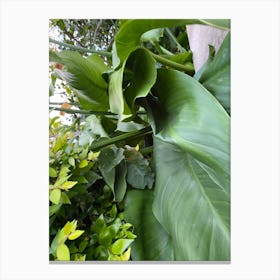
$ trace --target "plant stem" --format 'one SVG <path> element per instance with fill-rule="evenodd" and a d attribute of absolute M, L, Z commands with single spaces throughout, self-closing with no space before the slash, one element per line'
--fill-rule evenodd
<path fill-rule="evenodd" d="M 89 53 L 96 53 L 100 55 L 108 57 L 112 57 L 112 53 L 110 52 L 103 51 L 99 51 L 91 49 L 84 48 L 82 47 L 76 46 L 69 44 L 57 41 L 51 38 L 49 38 L 49 42 L 62 46 L 75 50 L 84 52 Z"/>
<path fill-rule="evenodd" d="M 76 113 L 85 115 L 89 115 L 93 114 L 98 115 L 117 115 L 115 114 L 110 112 L 98 111 L 94 111 L 80 110 L 70 109 L 58 107 L 49 106 L 50 109 L 53 110 L 64 112 L 71 114 L 75 114 Z"/>
<path fill-rule="evenodd" d="M 178 49 L 181 53 L 185 51 L 186 51 L 180 44 L 177 40 L 176 38 L 170 30 L 169 28 L 165 28 L 166 31 L 171 40 L 175 43 Z"/>
<path fill-rule="evenodd" d="M 139 152 L 143 155 L 151 154 L 153 151 L 153 146 L 149 146 L 151 147 L 146 147 L 140 150 Z"/>
<path fill-rule="evenodd" d="M 193 65 L 183 65 L 170 60 L 163 57 L 159 55 L 155 54 L 150 51 L 150 53 L 154 58 L 155 60 L 164 65 L 168 66 L 177 70 L 183 71 L 190 75 L 193 75 L 194 73 L 194 69 Z"/>
<path fill-rule="evenodd" d="M 63 105 L 65 102 L 49 102 L 49 105 Z M 66 102 L 67 104 L 74 106 L 79 106 L 79 104 L 78 103 Z"/>
<path fill-rule="evenodd" d="M 152 131 L 151 127 L 147 127 L 145 128 L 140 130 L 124 133 L 118 136 L 100 141 L 91 145 L 91 149 L 96 150 L 98 150 L 109 145 L 114 144 L 121 141 L 134 139 L 135 138 L 150 134 L 152 133 Z"/>
<path fill-rule="evenodd" d="M 90 115 L 94 114 L 95 115 L 106 115 L 119 116 L 116 114 L 111 112 L 99 111 L 82 110 L 78 110 L 65 108 L 50 106 L 49 105 L 49 109 L 57 111 L 65 112 L 69 114 L 77 114 L 75 113 L 86 115 Z M 58 102 L 53 102 L 49 104 L 52 105 L 61 105 L 64 103 Z M 148 113 L 144 112 L 136 112 L 136 115 L 145 115 Z M 75 104 L 73 103 L 74 107 L 75 106 L 79 106 L 79 104 Z M 72 103 L 67 103 L 71 105 Z"/>

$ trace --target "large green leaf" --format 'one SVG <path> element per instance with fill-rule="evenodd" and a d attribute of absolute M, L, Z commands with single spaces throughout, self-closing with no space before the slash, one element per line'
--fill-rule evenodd
<path fill-rule="evenodd" d="M 94 54 L 86 58 L 82 56 L 77 52 L 71 51 L 63 51 L 57 54 L 61 60 L 60 60 L 66 67 L 68 71 L 64 71 L 56 69 L 56 71 L 60 77 L 68 83 L 74 89 L 77 96 L 82 107 L 89 110 L 97 110 L 101 111 L 106 110 L 109 108 L 108 96 L 107 91 L 107 84 L 103 78 L 102 73 L 108 70 L 107 66 L 105 65 L 103 61 L 98 55 Z"/>
<path fill-rule="evenodd" d="M 129 106 L 133 112 L 135 111 L 134 106 L 135 100 L 140 97 L 146 97 L 152 87 L 156 81 L 157 72 L 156 71 L 156 63 L 152 56 L 149 53 L 149 52 L 142 48 L 138 48 L 131 54 L 126 62 L 126 69 L 130 70 L 132 74 L 132 78 L 130 80 L 129 86 L 125 90 L 124 94 L 126 99 Z"/>
<path fill-rule="evenodd" d="M 210 56 L 208 60 L 201 69 L 196 73 L 194 77 L 206 88 L 215 96 L 227 111 L 230 112 L 230 33 L 228 33 L 223 42 L 217 54 L 213 57 Z"/>
<path fill-rule="evenodd" d="M 137 236 L 132 246 L 131 254 L 132 260 L 173 260 L 173 251 L 171 238 L 154 216 L 152 211 L 153 193 L 151 190 L 132 190 L 127 193 L 125 201 L 125 209 L 124 214 L 126 220 L 134 225 L 134 232 Z"/>
<path fill-rule="evenodd" d="M 230 120 L 228 115 L 219 103 L 199 82 L 185 74 L 177 71 L 160 69 L 158 73 L 158 80 L 153 90 L 164 113 L 160 115 L 154 114 L 155 133 L 154 142 L 154 153 L 156 172 L 155 195 L 153 206 L 153 211 L 156 217 L 172 237 L 176 260 L 230 260 L 230 254 L 230 164 L 230 142 L 229 132 Z"/>
<path fill-rule="evenodd" d="M 131 52 L 135 50 L 136 47 L 140 45 L 141 37 L 144 33 L 150 30 L 163 27 L 167 27 L 180 26 L 190 24 L 205 24 L 214 26 L 222 28 L 227 28 L 229 25 L 229 20 L 210 20 L 188 19 L 135 19 L 131 20 L 126 20 L 122 25 L 115 39 L 117 54 L 121 62 L 125 61 Z"/>
<path fill-rule="evenodd" d="M 140 48 L 138 48 L 130 54 L 127 60 L 123 63 L 121 67 L 115 70 L 109 77 L 109 96 L 110 108 L 112 112 L 121 115 L 123 114 L 129 116 L 135 112 L 135 108 L 134 104 L 136 99 L 140 97 L 145 97 L 149 92 L 151 88 L 154 84 L 156 79 L 156 66 L 155 61 L 147 50 Z M 123 94 L 123 84 L 124 72 L 125 70 L 129 71 L 131 76 L 128 80 L 130 81 Z M 114 52 L 112 57 L 116 57 L 116 53 Z"/>

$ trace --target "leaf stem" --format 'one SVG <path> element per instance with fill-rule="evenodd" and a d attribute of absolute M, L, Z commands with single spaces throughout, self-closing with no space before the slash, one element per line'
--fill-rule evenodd
<path fill-rule="evenodd" d="M 79 106 L 79 104 L 77 103 L 69 102 L 65 101 L 67 102 L 49 102 L 49 105 L 64 105 L 62 104 L 66 103 L 73 106 Z"/>
<path fill-rule="evenodd" d="M 152 134 L 152 130 L 151 127 L 147 127 L 140 130 L 124 133 L 118 136 L 111 138 L 98 141 L 97 142 L 92 144 L 91 147 L 92 150 L 98 150 L 109 145 L 111 145 L 121 141 L 134 139 L 135 138 L 143 136 L 150 134 Z"/>
<path fill-rule="evenodd" d="M 92 115 L 92 114 L 97 115 L 108 115 L 117 116 L 119 115 L 111 112 L 99 111 L 82 110 L 78 109 L 79 110 L 65 108 L 52 106 L 50 105 L 61 105 L 64 103 L 57 102 L 53 102 L 51 103 L 50 104 L 49 109 L 53 110 L 58 111 L 64 112 L 70 114 L 75 114 Z M 136 112 L 136 115 L 145 115 L 148 113 L 144 112 Z M 78 104 L 75 104 L 73 103 L 74 106 L 78 106 Z M 71 106 L 71 103 L 67 103 L 70 104 Z"/>
<path fill-rule="evenodd" d="M 50 109 L 53 110 L 64 112 L 71 114 L 75 114 L 76 113 L 86 115 L 93 115 L 91 114 L 100 115 L 116 115 L 116 114 L 109 112 L 99 111 L 95 111 L 79 110 L 72 109 L 57 107 L 49 106 Z"/>
<path fill-rule="evenodd" d="M 192 75 L 194 74 L 194 69 L 193 65 L 183 65 L 165 58 L 159 55 L 155 54 L 150 51 L 149 51 L 152 56 L 153 56 L 155 60 L 164 65 L 168 66 L 177 70 L 186 72 L 187 74 Z"/>
<path fill-rule="evenodd" d="M 177 40 L 175 36 L 173 34 L 169 28 L 165 28 L 166 31 L 169 37 L 176 45 L 179 51 L 182 53 L 186 51 L 180 44 Z"/>
<path fill-rule="evenodd" d="M 90 49 L 85 48 L 77 46 L 76 46 L 62 42 L 57 41 L 51 38 L 49 38 L 49 42 L 62 46 L 66 47 L 70 49 L 71 49 L 88 53 L 96 53 L 100 55 L 108 57 L 112 57 L 112 53 L 111 52 L 101 51 Z"/>
<path fill-rule="evenodd" d="M 153 151 L 153 146 L 148 146 L 150 147 L 146 147 L 140 150 L 139 152 L 143 155 L 151 154 Z"/>

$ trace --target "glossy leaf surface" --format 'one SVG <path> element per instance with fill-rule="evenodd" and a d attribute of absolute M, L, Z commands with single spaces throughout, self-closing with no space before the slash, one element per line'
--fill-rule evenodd
<path fill-rule="evenodd" d="M 230 260 L 230 231 L 229 226 L 230 216 L 229 207 L 230 203 L 229 164 L 229 123 L 229 117 L 223 108 L 211 94 L 194 79 L 177 71 L 160 69 L 158 73 L 158 79 L 152 93 L 157 96 L 164 114 L 153 116 L 155 123 L 154 152 L 156 171 L 155 198 L 153 205 L 153 211 L 156 217 L 172 237 L 176 260 Z"/>
<path fill-rule="evenodd" d="M 224 28 L 224 26 L 228 24 L 229 20 L 215 20 L 215 22 L 211 21 L 195 19 L 186 19 L 182 20 L 178 19 L 167 19 L 169 20 L 163 19 L 134 19 L 125 21 L 117 35 L 115 39 L 117 52 L 119 58 L 121 62 L 125 61 L 131 52 L 135 50 L 136 47 L 140 45 L 141 37 L 144 33 L 150 30 L 163 27 L 167 27 L 180 26 L 190 24 L 206 24 L 218 26 Z"/>
<path fill-rule="evenodd" d="M 133 260 L 173 260 L 173 250 L 171 238 L 152 213 L 153 193 L 151 190 L 132 190 L 127 193 L 125 201 L 125 217 L 128 222 L 134 224 L 134 232 L 137 236 L 137 237 L 132 245 L 131 255 Z"/>

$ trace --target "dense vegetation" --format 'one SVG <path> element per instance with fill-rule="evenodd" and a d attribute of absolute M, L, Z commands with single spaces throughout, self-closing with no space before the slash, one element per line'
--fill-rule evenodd
<path fill-rule="evenodd" d="M 50 260 L 212 260 L 230 260 L 230 55 L 230 31 L 217 54 L 210 46 L 208 60 L 199 72 L 195 73 L 185 28 L 186 24 L 205 24 L 229 30 L 229 20 L 150 20 L 78 20 L 51 20 L 51 28 L 59 28 L 63 43 L 50 39 L 50 96 L 54 94 L 58 80 L 62 80 L 61 86 L 68 100 L 60 106 L 50 103 L 50 110 L 57 110 L 72 115 L 70 124 L 65 124 L 59 117 L 49 118 L 50 144 L 50 193 Z"/>

